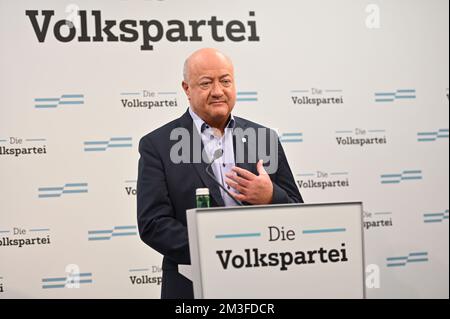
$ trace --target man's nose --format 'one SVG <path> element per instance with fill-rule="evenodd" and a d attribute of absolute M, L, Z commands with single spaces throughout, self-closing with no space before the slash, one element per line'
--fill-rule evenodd
<path fill-rule="evenodd" d="M 214 97 L 219 97 L 223 96 L 223 90 L 219 82 L 214 82 L 212 87 L 211 94 Z"/>

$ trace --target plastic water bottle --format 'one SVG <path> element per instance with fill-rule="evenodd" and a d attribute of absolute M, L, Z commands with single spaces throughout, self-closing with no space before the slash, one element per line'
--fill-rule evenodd
<path fill-rule="evenodd" d="M 205 208 L 210 207 L 210 196 L 209 189 L 207 188 L 199 188 L 197 189 L 196 190 L 196 204 L 197 208 Z"/>

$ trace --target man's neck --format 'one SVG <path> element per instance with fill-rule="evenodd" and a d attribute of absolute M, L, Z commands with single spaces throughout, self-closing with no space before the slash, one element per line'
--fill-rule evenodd
<path fill-rule="evenodd" d="M 197 113 L 191 108 L 191 111 L 194 113 L 201 119 L 210 127 L 214 129 L 215 136 L 217 134 L 223 137 L 225 129 L 231 119 L 231 114 L 224 120 L 219 122 L 208 119 L 206 120 L 201 116 Z"/>
<path fill-rule="evenodd" d="M 223 136 L 225 128 L 229 120 L 229 118 L 224 122 L 220 123 L 216 123 L 207 121 L 205 121 L 206 125 L 207 123 L 214 131 L 215 136 L 217 134 L 221 136 Z"/>

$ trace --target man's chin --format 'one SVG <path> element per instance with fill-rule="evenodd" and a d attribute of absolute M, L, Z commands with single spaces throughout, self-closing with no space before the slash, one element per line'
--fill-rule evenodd
<path fill-rule="evenodd" d="M 230 111 L 229 106 L 225 103 L 213 103 L 209 105 L 210 112 L 215 116 L 224 116 L 228 115 L 229 111 Z"/>
<path fill-rule="evenodd" d="M 210 103 L 209 105 L 213 108 L 226 108 L 228 111 L 228 104 L 224 102 L 219 102 L 221 103 Z"/>

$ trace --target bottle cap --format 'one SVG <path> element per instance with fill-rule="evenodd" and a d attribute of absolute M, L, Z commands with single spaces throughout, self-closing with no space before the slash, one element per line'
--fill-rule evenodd
<path fill-rule="evenodd" d="M 209 195 L 209 189 L 207 188 L 197 188 L 196 191 L 196 196 Z"/>

